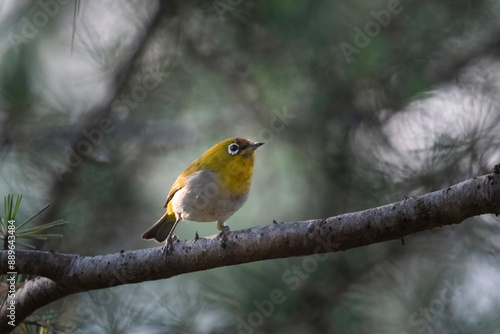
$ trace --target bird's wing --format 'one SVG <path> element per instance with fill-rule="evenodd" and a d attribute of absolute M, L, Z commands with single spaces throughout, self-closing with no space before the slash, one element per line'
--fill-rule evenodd
<path fill-rule="evenodd" d="M 187 179 L 191 177 L 195 172 L 200 171 L 205 168 L 202 168 L 201 157 L 196 160 L 181 173 L 171 188 L 163 208 L 167 208 L 168 204 L 172 199 L 176 192 L 183 188 L 185 185 L 187 181 Z"/>
<path fill-rule="evenodd" d="M 175 193 L 181 189 L 185 186 L 186 178 L 183 176 L 179 176 L 171 188 L 167 197 L 166 201 L 164 205 L 164 208 L 167 208 L 168 204 L 171 200 L 175 194 Z"/>

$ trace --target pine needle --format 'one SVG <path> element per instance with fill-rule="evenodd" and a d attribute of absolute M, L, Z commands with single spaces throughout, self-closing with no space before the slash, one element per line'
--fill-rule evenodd
<path fill-rule="evenodd" d="M 74 40 L 76 32 L 76 22 L 78 14 L 80 10 L 80 0 L 75 0 L 75 4 L 73 18 L 73 27 L 71 43 L 71 50 L 70 54 L 72 54 L 74 47 Z"/>
<path fill-rule="evenodd" d="M 17 228 L 18 229 L 25 225 L 37 216 L 47 209 L 50 205 L 50 203 L 48 203 L 37 212 L 29 218 L 24 222 L 15 228 Z"/>

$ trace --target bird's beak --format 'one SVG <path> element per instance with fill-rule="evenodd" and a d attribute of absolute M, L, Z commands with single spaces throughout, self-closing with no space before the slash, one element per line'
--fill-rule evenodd
<path fill-rule="evenodd" d="M 265 144 L 263 143 L 265 142 L 253 142 L 249 144 L 248 149 L 252 151 L 256 150 L 259 147 Z"/>

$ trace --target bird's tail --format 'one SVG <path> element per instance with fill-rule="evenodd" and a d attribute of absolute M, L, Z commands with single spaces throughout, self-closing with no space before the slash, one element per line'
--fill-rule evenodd
<path fill-rule="evenodd" d="M 161 242 L 165 241 L 171 230 L 174 226 L 175 222 L 175 215 L 173 218 L 166 212 L 155 224 L 142 234 L 142 239 L 153 239 L 157 242 Z"/>

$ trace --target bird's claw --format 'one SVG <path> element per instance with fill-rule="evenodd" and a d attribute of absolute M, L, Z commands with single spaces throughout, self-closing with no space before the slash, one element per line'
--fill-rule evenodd
<path fill-rule="evenodd" d="M 227 226 L 222 226 L 222 229 L 218 236 L 218 237 L 221 241 L 221 245 L 224 249 L 227 245 L 228 237 L 227 235 L 230 231 L 230 228 Z"/>
<path fill-rule="evenodd" d="M 170 236 L 172 237 L 167 238 L 167 239 L 164 246 L 162 251 L 162 255 L 165 256 L 172 253 L 173 249 L 173 243 L 178 241 L 179 240 L 177 236 L 175 235 Z"/>

